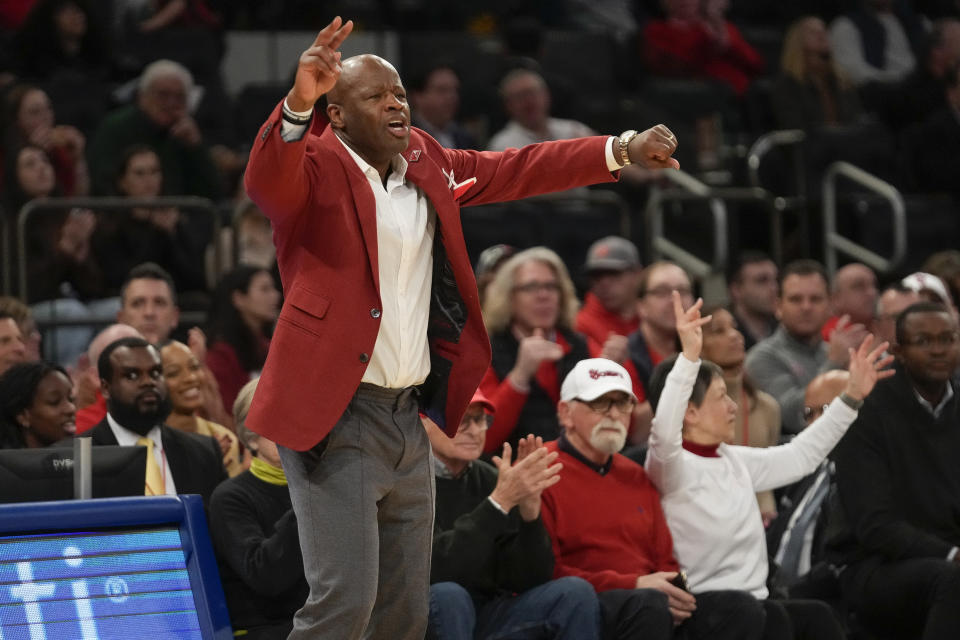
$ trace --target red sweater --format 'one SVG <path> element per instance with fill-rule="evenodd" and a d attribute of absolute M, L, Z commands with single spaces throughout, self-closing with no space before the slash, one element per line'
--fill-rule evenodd
<path fill-rule="evenodd" d="M 753 76 L 761 72 L 764 66 L 763 58 L 742 36 L 736 27 L 730 22 L 726 23 L 728 44 L 725 49 L 719 50 L 713 38 L 702 25 L 672 20 L 651 20 L 646 25 L 643 36 L 643 53 L 648 67 L 652 72 L 663 75 L 703 77 L 719 80 L 731 86 L 738 95 L 743 94 Z"/>
<path fill-rule="evenodd" d="M 610 333 L 618 335 L 627 336 L 639 328 L 639 317 L 635 316 L 628 320 L 623 318 L 620 314 L 611 312 L 605 308 L 593 294 L 587 293 L 582 307 L 576 317 L 574 329 L 587 337 L 589 351 L 592 357 L 599 357 L 603 347 Z"/>
<path fill-rule="evenodd" d="M 567 452 L 561 449 L 558 461 L 563 463 L 562 480 L 543 493 L 541 516 L 551 537 L 555 560 L 554 577 L 577 576 L 587 580 L 599 591 L 635 588 L 637 578 L 658 571 L 678 571 L 678 564 L 673 555 L 672 539 L 662 510 L 658 493 L 641 466 L 619 454 L 614 455 L 608 472 L 604 475 Z M 557 451 L 559 440 L 547 444 L 548 450 Z"/>

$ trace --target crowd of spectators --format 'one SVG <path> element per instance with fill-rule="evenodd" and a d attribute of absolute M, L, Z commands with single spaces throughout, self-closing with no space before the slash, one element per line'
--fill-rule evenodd
<path fill-rule="evenodd" d="M 559 638 L 681 637 L 779 638 L 878 637 L 957 637 L 959 486 L 957 473 L 960 253 L 931 254 L 921 272 L 878 274 L 865 264 L 849 263 L 832 274 L 812 258 L 779 265 L 764 251 L 735 251 L 724 297 L 697 311 L 697 281 L 676 262 L 643 260 L 634 238 L 593 234 L 575 248 L 546 247 L 534 236 L 517 245 L 472 246 L 493 361 L 453 440 L 424 420 L 433 447 L 437 492 L 430 633 L 436 638 L 488 637 L 514 624 L 540 625 Z M 240 177 L 251 140 L 242 139 L 221 75 L 226 31 L 253 28 L 310 30 L 334 8 L 303 2 L 25 0 L 0 6 L 0 213 L 5 293 L 0 299 L 0 448 L 36 448 L 84 435 L 98 444 L 139 444 L 149 451 L 144 493 L 199 493 L 205 498 L 231 619 L 252 638 L 284 637 L 307 593 L 293 512 L 276 446 L 243 425 L 283 299 L 269 222 L 243 192 Z M 660 112 L 689 147 L 682 168 L 701 173 L 732 166 L 731 145 L 775 127 L 807 132 L 806 162 L 816 171 L 841 158 L 862 165 L 909 193 L 960 195 L 960 10 L 951 2 L 876 0 L 790 3 L 790 8 L 737 0 L 621 0 L 470 4 L 413 1 L 359 3 L 358 28 L 427 34 L 438 29 L 497 41 L 497 85 L 482 87 L 495 109 L 480 113 L 460 97 L 477 92 L 471 68 L 454 59 L 401 60 L 415 123 L 447 147 L 498 149 L 585 135 Z M 583 61 L 559 75 L 542 46 L 549 31 L 600 35 L 615 64 Z M 871 343 L 896 357 L 896 374 L 871 393 L 861 374 Z M 656 175 L 630 166 L 618 188 L 635 215 Z M 56 197 L 117 196 L 119 207 L 58 207 Z M 25 273 L 17 259 L 17 215 L 27 205 L 35 207 L 24 230 Z M 190 201 L 150 203 L 161 196 L 209 198 L 218 225 Z M 616 93 L 582 96 L 601 75 Z M 936 247 L 910 246 L 914 257 L 956 244 L 957 234 Z M 704 527 L 712 540 L 709 554 L 694 533 Z M 716 625 L 717 616 L 736 618 L 737 625 Z M 937 214 L 956 216 L 956 201 Z"/>

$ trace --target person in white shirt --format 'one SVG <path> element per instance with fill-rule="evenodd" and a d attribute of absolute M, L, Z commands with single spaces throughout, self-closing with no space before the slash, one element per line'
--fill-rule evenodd
<path fill-rule="evenodd" d="M 645 467 L 649 476 L 661 493 L 662 504 L 674 541 L 674 551 L 692 591 L 735 589 L 747 591 L 764 602 L 767 613 L 767 638 L 809 638 L 819 640 L 844 637 L 841 627 L 823 602 L 786 600 L 774 602 L 767 600 L 767 553 L 764 530 L 754 493 L 785 486 L 814 471 L 847 430 L 877 380 L 891 376 L 893 370 L 883 370 L 893 359 L 883 355 L 888 343 L 875 346 L 870 335 L 855 352 L 850 350 L 850 380 L 844 393 L 830 405 L 822 416 L 787 445 L 761 449 L 725 444 L 733 435 L 736 405 L 727 395 L 721 369 L 714 364 L 700 359 L 703 327 L 712 317 L 700 317 L 701 299 L 684 312 L 679 294 L 673 294 L 682 353 L 660 364 L 651 378 L 649 397 L 655 412 Z"/>

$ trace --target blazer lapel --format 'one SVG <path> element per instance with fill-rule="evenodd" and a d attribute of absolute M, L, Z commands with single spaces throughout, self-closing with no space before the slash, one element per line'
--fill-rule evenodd
<path fill-rule="evenodd" d="M 161 425 L 161 440 L 163 445 L 164 455 L 179 493 L 189 493 L 185 488 L 191 485 L 190 479 L 194 478 L 195 474 L 190 468 L 190 461 L 188 460 L 178 434 L 173 432 L 173 428 L 166 425 Z"/>
<path fill-rule="evenodd" d="M 90 437 L 93 445 L 99 446 L 110 445 L 119 445 L 112 431 L 106 418 L 90 430 Z M 82 435 L 78 437 L 84 437 Z"/>
<path fill-rule="evenodd" d="M 336 136 L 332 127 L 328 127 L 321 136 L 321 140 L 338 156 L 344 168 L 354 202 L 357 216 L 366 247 L 374 282 L 379 293 L 378 242 L 377 233 L 376 202 L 366 177 L 357 165 L 353 158 Z"/>

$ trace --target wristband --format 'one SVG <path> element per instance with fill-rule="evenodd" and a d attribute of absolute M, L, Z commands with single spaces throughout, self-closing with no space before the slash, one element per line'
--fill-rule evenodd
<path fill-rule="evenodd" d="M 843 403 L 852 409 L 856 411 L 860 409 L 863 405 L 865 401 L 855 399 L 846 393 L 847 392 L 842 392 L 839 397 Z"/>
<path fill-rule="evenodd" d="M 488 496 L 489 502 L 499 511 L 504 515 L 508 515 L 508 513 L 497 501 L 492 498 L 492 496 Z"/>
<path fill-rule="evenodd" d="M 309 124 L 312 118 L 312 112 L 307 116 L 296 116 L 286 108 L 286 104 L 282 109 L 282 116 L 283 120 L 291 124 L 300 126 Z"/>

